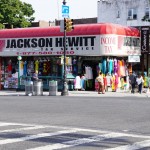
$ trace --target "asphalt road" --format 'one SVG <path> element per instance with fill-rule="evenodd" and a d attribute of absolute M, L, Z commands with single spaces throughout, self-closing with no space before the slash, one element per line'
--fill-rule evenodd
<path fill-rule="evenodd" d="M 33 96 L 29 97 L 25 96 L 0 96 L 0 128 L 0 132 L 11 129 L 1 124 L 8 123 L 12 123 L 11 127 L 17 128 L 21 126 L 26 127 L 28 124 L 29 128 L 33 124 L 37 126 L 49 126 L 48 129 L 29 130 L 21 131 L 11 132 L 11 131 L 4 133 L 0 133 L 0 149 L 5 150 L 19 150 L 23 150 L 32 148 L 36 148 L 45 145 L 53 144 L 62 143 L 67 145 L 65 148 L 71 150 L 73 149 L 78 150 L 87 149 L 94 150 L 98 150 L 121 146 L 130 144 L 141 141 L 145 141 L 145 137 L 146 138 L 148 145 L 143 149 L 147 150 L 150 149 L 150 106 L 150 98 L 130 97 L 73 97 L 69 96 L 69 97 L 56 96 L 52 97 L 44 96 Z M 16 142 L 13 145 L 12 142 L 3 144 L 2 140 L 9 138 L 19 138 L 23 136 L 33 134 L 37 136 L 40 132 L 57 132 L 63 129 L 72 130 L 66 133 L 62 136 L 58 138 L 52 139 L 48 135 L 49 139 L 45 137 L 32 142 L 26 141 L 23 145 L 22 142 Z M 94 137 L 98 135 L 102 132 L 111 133 L 110 137 L 113 137 L 113 140 L 107 141 L 107 136 L 102 138 L 105 140 L 105 143 L 100 143 L 99 140 L 103 137 Z M 93 137 L 90 143 L 88 138 L 85 142 L 82 141 L 74 142 L 75 138 L 76 139 L 86 138 L 90 136 Z M 126 133 L 131 135 L 127 139 L 125 138 L 118 139 L 118 137 L 123 136 L 122 133 Z M 64 146 L 55 145 L 54 148 L 48 147 L 48 150 L 53 149 L 60 149 Z M 68 148 L 68 145 L 68 140 L 71 141 L 73 140 L 72 146 Z M 79 133 L 76 133 L 75 129 L 79 129 Z M 69 137 L 65 136 L 69 134 Z M 135 135 L 139 135 L 136 138 Z M 143 135 L 144 137 L 138 137 Z M 39 149 L 43 150 L 43 147 Z"/>

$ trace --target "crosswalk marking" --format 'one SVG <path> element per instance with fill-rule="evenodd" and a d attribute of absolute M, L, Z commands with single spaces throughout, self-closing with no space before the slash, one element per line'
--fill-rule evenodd
<path fill-rule="evenodd" d="M 16 131 L 15 132 L 29 130 L 33 130 L 47 128 L 44 126 L 33 126 L 35 127 L 30 127 L 20 128 L 12 129 L 4 130 L 0 131 L 0 133 L 12 132 Z"/>
<path fill-rule="evenodd" d="M 84 138 L 71 141 L 60 143 L 56 144 L 52 144 L 45 146 L 38 147 L 31 149 L 27 149 L 30 150 L 54 150 L 59 149 L 72 147 L 83 144 L 87 144 L 88 143 L 100 141 L 112 138 L 120 137 L 124 135 L 123 134 L 115 133 L 108 133 L 110 134 L 99 135 L 87 138 Z"/>
<path fill-rule="evenodd" d="M 43 126 L 41 127 L 45 128 L 43 127 L 48 128 L 62 129 L 67 130 L 73 130 L 71 129 L 85 132 L 102 133 L 104 134 L 112 132 L 112 131 L 99 130 L 91 129 L 78 128 L 72 127 L 56 126 L 47 125 L 43 125 L 31 124 L 17 123 L 1 123 L 0 121 L 0 124 L 6 124 L 6 126 L 9 125 L 13 125 L 28 126 L 37 126 L 35 127 L 39 126 Z M 135 137 L 136 138 L 141 138 L 150 139 L 150 136 L 141 135 L 126 133 L 122 132 L 123 135 L 124 133 L 124 136 L 134 137 L 133 138 Z M 122 133 L 120 132 L 113 132 L 116 133 Z"/>
<path fill-rule="evenodd" d="M 43 133 L 35 135 L 25 136 L 25 137 L 10 139 L 0 140 L 0 145 L 8 144 L 13 143 L 25 141 L 29 140 L 33 140 L 34 139 L 46 137 L 59 135 L 62 134 L 73 133 L 79 131 L 77 130 L 62 130 L 64 131 L 60 131 L 52 133 Z"/>
<path fill-rule="evenodd" d="M 150 140 L 147 140 L 143 141 L 134 143 L 131 145 L 127 145 L 114 148 L 104 149 L 107 150 L 138 150 L 138 149 L 150 146 Z"/>
<path fill-rule="evenodd" d="M 10 128 L 12 129 L 1 129 L 0 132 L 1 133 L 7 134 L 20 131 L 35 130 L 42 129 L 42 132 L 44 133 L 34 134 L 18 138 L 15 137 L 10 139 L 8 138 L 0 140 L 0 146 L 7 144 L 15 143 L 18 142 L 22 142 L 35 139 L 49 137 L 65 134 L 69 134 L 77 132 L 80 133 L 84 133 L 82 134 L 89 132 L 93 134 L 94 132 L 95 136 L 93 136 L 85 138 L 78 138 L 75 140 L 68 141 L 60 143 L 50 144 L 38 147 L 26 149 L 29 150 L 54 150 L 58 149 L 69 148 L 84 144 L 92 143 L 93 142 L 97 142 L 109 139 L 111 138 L 114 139 L 118 137 L 138 138 L 142 138 L 140 142 L 136 142 L 132 144 L 128 145 L 120 146 L 113 148 L 108 148 L 104 150 L 136 150 L 150 146 L 150 136 L 146 135 L 141 135 L 128 133 L 122 132 L 115 132 L 100 130 L 89 129 L 70 127 L 58 126 L 42 125 L 32 124 L 16 123 L 0 122 L 0 127 L 3 127 L 8 126 L 7 128 L 11 127 Z M 49 133 L 47 130 L 47 129 L 51 129 L 55 129 L 58 131 L 56 132 Z M 43 132 L 44 128 L 48 132 Z M 14 126 L 19 126 L 18 128 L 14 128 Z"/>
<path fill-rule="evenodd" d="M 0 127 L 5 126 L 13 125 L 14 124 L 8 123 L 0 123 Z"/>

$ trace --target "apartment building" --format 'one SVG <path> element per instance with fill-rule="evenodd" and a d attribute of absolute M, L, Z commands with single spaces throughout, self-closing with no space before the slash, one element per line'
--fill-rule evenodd
<path fill-rule="evenodd" d="M 127 26 L 149 26 L 150 24 L 150 0 L 99 0 L 98 3 L 97 7 L 98 9 L 98 22 L 107 22 L 119 24 Z M 142 20 L 145 19 L 145 21 Z"/>

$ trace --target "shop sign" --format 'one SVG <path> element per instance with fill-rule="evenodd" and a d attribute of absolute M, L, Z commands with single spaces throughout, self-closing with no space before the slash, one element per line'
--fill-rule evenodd
<path fill-rule="evenodd" d="M 110 56 L 120 56 L 137 55 L 141 55 L 140 46 L 140 38 L 138 37 L 131 37 L 116 35 L 102 35 L 104 36 L 100 36 L 100 49 L 101 55 Z"/>
<path fill-rule="evenodd" d="M 141 55 L 140 47 L 139 42 L 140 41 L 139 37 L 129 37 L 117 35 L 108 34 L 106 35 L 96 35 L 74 36 L 67 36 L 66 43 L 66 55 L 70 55 L 89 56 L 120 56 L 137 55 Z M 3 56 L 26 56 L 53 55 L 63 55 L 64 53 L 64 37 L 34 37 L 32 38 L 19 38 L 1 39 L 0 42 L 0 55 Z"/>
<path fill-rule="evenodd" d="M 39 38 L 36 37 L 32 38 L 20 38 L 8 39 L 0 40 L 0 43 L 2 43 L 0 47 L 0 55 L 8 56 L 9 55 L 18 55 L 22 56 L 27 55 L 27 56 L 34 55 L 63 55 L 64 51 L 64 37 L 37 37 Z M 92 36 L 79 36 L 67 37 L 66 42 L 66 54 L 69 55 L 85 55 L 89 56 L 91 55 L 96 56 L 100 54 L 99 49 L 99 45 L 97 44 L 99 40 L 99 36 L 95 36 L 91 35 Z"/>
<path fill-rule="evenodd" d="M 128 56 L 128 62 L 131 62 L 129 63 L 134 62 L 140 62 L 140 56 L 133 55 L 129 55 L 131 56 Z"/>
<path fill-rule="evenodd" d="M 150 30 L 149 26 L 145 27 L 147 26 L 143 27 L 145 26 L 141 27 L 141 53 L 150 53 L 149 42 L 150 42 L 149 39 L 149 34 L 150 34 L 149 30 Z"/>

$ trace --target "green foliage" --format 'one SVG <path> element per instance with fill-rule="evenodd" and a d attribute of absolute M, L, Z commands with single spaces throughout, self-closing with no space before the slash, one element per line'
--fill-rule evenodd
<path fill-rule="evenodd" d="M 11 27 L 15 28 L 26 27 L 30 26 L 32 21 L 34 21 L 35 18 L 31 15 L 33 15 L 35 11 L 33 10 L 32 5 L 28 4 L 24 2 L 22 2 L 19 0 L 0 0 L 0 28 L 3 28 L 3 24 L 6 24 L 10 26 Z"/>

